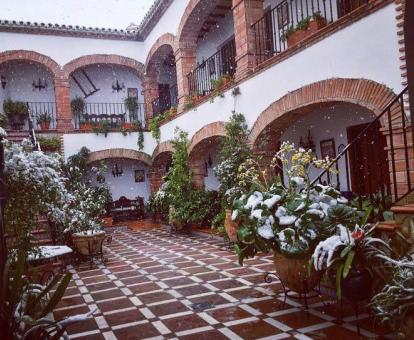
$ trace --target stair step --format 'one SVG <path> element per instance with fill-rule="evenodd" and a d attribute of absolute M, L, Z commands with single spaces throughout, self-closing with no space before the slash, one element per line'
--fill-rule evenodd
<path fill-rule="evenodd" d="M 36 230 L 32 230 L 31 233 L 31 234 L 35 235 L 48 234 L 49 232 L 48 230 L 44 229 L 34 229 Z"/>
<path fill-rule="evenodd" d="M 379 231 L 390 232 L 395 232 L 398 228 L 396 221 L 392 220 L 390 221 L 384 221 L 379 223 L 375 230 Z"/>
<path fill-rule="evenodd" d="M 53 245 L 53 241 L 50 239 L 43 239 L 39 240 L 36 240 L 36 242 L 38 246 L 47 245 Z"/>
<path fill-rule="evenodd" d="M 414 214 L 414 204 L 406 204 L 408 205 L 399 206 L 395 206 L 391 208 L 391 210 L 393 213 L 400 214 Z"/>

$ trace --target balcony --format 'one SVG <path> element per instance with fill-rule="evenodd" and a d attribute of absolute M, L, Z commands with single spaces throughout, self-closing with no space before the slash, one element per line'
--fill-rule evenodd
<path fill-rule="evenodd" d="M 138 103 L 136 112 L 130 111 L 125 103 L 85 103 L 83 111 L 80 115 L 73 113 L 74 125 L 75 129 L 86 130 L 90 130 L 92 126 L 103 122 L 110 122 L 111 127 L 115 128 L 122 124 L 129 124 L 134 125 L 140 121 L 142 127 L 145 127 L 144 103 Z"/>
<path fill-rule="evenodd" d="M 177 84 L 176 84 L 172 86 L 163 87 L 159 86 L 159 97 L 152 101 L 152 111 L 154 116 L 158 115 L 168 110 L 173 107 L 178 107 L 178 91 Z"/>
<path fill-rule="evenodd" d="M 256 62 L 259 65 L 270 58 L 284 51 L 309 36 L 315 33 L 320 29 L 367 3 L 370 0 L 284 0 L 277 5 L 272 9 L 267 11 L 262 18 L 252 25 L 253 32 L 254 31 Z"/>
<path fill-rule="evenodd" d="M 236 69 L 236 50 L 235 39 L 233 38 L 220 48 L 217 53 L 206 59 L 191 72 L 187 76 L 189 91 L 190 94 L 196 94 L 202 96 L 209 95 L 214 89 L 214 82 L 218 80 L 225 75 L 234 76 Z"/>

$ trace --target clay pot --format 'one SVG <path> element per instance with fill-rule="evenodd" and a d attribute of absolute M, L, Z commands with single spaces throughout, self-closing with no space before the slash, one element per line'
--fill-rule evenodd
<path fill-rule="evenodd" d="M 41 130 L 49 130 L 50 123 L 48 122 L 43 121 L 39 123 Z"/>
<path fill-rule="evenodd" d="M 92 131 L 92 124 L 88 123 L 81 123 L 80 126 L 80 130 L 85 131 Z"/>
<path fill-rule="evenodd" d="M 314 34 L 320 29 L 326 26 L 327 23 L 325 18 L 321 17 L 322 18 L 318 18 L 311 20 L 306 30 L 298 30 L 292 33 L 287 39 L 287 43 L 288 47 L 295 45 L 309 36 Z"/>
<path fill-rule="evenodd" d="M 231 220 L 232 212 L 232 210 L 228 209 L 226 209 L 225 219 L 224 226 L 227 234 L 231 242 L 236 242 L 238 241 L 237 236 L 238 223 Z"/>
<path fill-rule="evenodd" d="M 301 294 L 308 293 L 316 287 L 322 278 L 323 271 L 312 271 L 309 275 L 308 266 L 310 255 L 300 259 L 292 258 L 288 258 L 278 253 L 274 253 L 274 263 L 277 275 L 280 280 L 285 287 L 286 288 L 294 292 Z"/>
<path fill-rule="evenodd" d="M 71 239 L 72 239 L 72 243 L 77 252 L 83 255 L 87 256 L 100 254 L 102 247 L 103 242 L 106 236 L 105 231 L 100 231 L 89 234 L 77 233 L 72 234 Z"/>

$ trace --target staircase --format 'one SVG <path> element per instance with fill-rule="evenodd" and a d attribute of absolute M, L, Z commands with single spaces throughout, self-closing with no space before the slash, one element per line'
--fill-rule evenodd
<path fill-rule="evenodd" d="M 19 130 L 7 130 L 7 138 L 9 141 L 14 143 L 19 144 L 25 139 L 29 139 L 30 137 L 29 131 Z"/>
<path fill-rule="evenodd" d="M 369 199 L 374 206 L 380 206 L 384 210 L 390 210 L 393 214 L 393 219 L 380 222 L 376 229 L 377 234 L 391 239 L 393 248 L 400 256 L 414 250 L 414 142 L 413 129 L 414 125 L 411 121 L 409 111 L 406 106 L 406 98 L 408 94 L 408 88 L 406 88 L 390 102 L 379 116 L 365 127 L 338 155 L 329 165 L 327 169 L 323 170 L 312 183 L 332 184 L 342 191 L 345 183 L 340 183 L 338 172 L 339 168 L 339 162 L 345 162 L 345 169 L 350 169 L 346 174 L 346 190 L 359 198 L 361 208 L 363 199 Z M 362 158 L 360 149 L 361 145 L 370 151 Z M 350 158 L 358 161 L 353 163 L 347 163 Z M 354 177 L 348 174 L 351 170 L 355 172 Z M 386 155 L 381 157 L 381 152 L 385 151 Z M 375 152 L 379 155 L 371 155 Z M 381 220 L 384 216 L 378 216 Z M 371 139 L 367 139 L 369 135 Z"/>

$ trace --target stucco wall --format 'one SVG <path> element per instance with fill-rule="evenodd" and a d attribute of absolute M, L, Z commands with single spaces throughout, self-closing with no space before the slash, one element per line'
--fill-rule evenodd
<path fill-rule="evenodd" d="M 118 200 L 122 195 L 129 199 L 134 199 L 138 196 L 143 197 L 146 202 L 149 198 L 150 194 L 150 182 L 148 176 L 148 166 L 140 162 L 132 160 L 127 160 L 106 160 L 99 163 L 104 165 L 106 169 L 102 173 L 105 178 L 105 184 L 109 186 L 113 200 Z M 119 177 L 114 177 L 112 174 L 112 168 L 115 162 L 119 165 L 118 166 L 122 165 L 123 171 L 123 175 Z M 145 182 L 135 182 L 135 170 L 145 170 Z M 99 184 L 96 179 L 96 175 L 88 174 L 94 185 L 99 186 Z M 98 164 L 92 164 L 95 166 Z"/>

